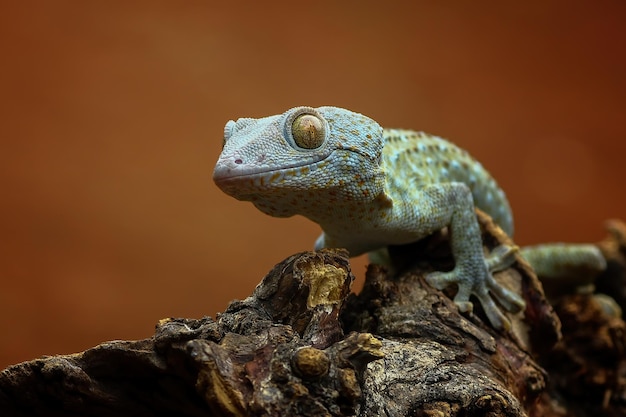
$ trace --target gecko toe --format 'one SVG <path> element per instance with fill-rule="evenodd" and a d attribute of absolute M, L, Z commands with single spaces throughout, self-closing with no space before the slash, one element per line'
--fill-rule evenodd
<path fill-rule="evenodd" d="M 491 293 L 504 308 L 507 311 L 513 313 L 517 313 L 523 310 L 526 305 L 523 299 L 519 295 L 508 289 L 499 284 L 494 280 L 495 286 L 491 285 L 488 287 Z"/>
<path fill-rule="evenodd" d="M 451 284 L 455 284 L 459 283 L 459 274 L 455 270 L 447 272 L 431 272 L 425 276 L 426 281 L 432 286 L 437 289 L 442 290 L 449 286 Z"/>
<path fill-rule="evenodd" d="M 518 246 L 500 245 L 491 251 L 491 253 L 487 256 L 485 258 L 486 265 L 488 270 L 492 272 L 504 270 L 510 266 L 515 262 L 515 256 L 520 250 Z"/>
<path fill-rule="evenodd" d="M 497 329 L 508 331 L 511 327 L 511 323 L 509 320 L 502 312 L 495 303 L 491 296 L 488 294 L 476 294 L 487 317 L 493 326 Z"/>
<path fill-rule="evenodd" d="M 460 312 L 467 313 L 472 313 L 473 311 L 473 303 L 469 301 L 457 301 L 455 298 L 455 301 L 454 301 L 458 308 Z"/>

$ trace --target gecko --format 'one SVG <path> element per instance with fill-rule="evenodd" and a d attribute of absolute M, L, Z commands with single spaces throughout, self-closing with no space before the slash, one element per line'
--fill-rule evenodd
<path fill-rule="evenodd" d="M 275 217 L 305 216 L 321 226 L 322 232 L 314 248 L 346 248 L 353 257 L 364 253 L 379 254 L 388 246 L 412 243 L 445 228 L 449 229 L 451 250 L 455 265 L 451 271 L 435 271 L 426 275 L 426 281 L 440 291 L 455 283 L 458 288 L 453 300 L 461 312 L 473 312 L 472 294 L 479 301 L 492 325 L 498 329 L 510 328 L 510 322 L 501 309 L 513 313 L 521 311 L 525 305 L 523 297 L 494 280 L 493 273 L 512 265 L 517 246 L 500 245 L 488 254 L 484 253 L 480 228 L 475 213 L 475 206 L 487 213 L 511 237 L 513 233 L 513 217 L 506 195 L 486 169 L 466 151 L 443 138 L 412 130 L 383 128 L 374 119 L 343 108 L 327 106 L 316 108 L 301 105 L 282 114 L 260 118 L 241 118 L 227 122 L 224 129 L 223 147 L 213 173 L 213 180 L 222 191 L 239 200 L 252 202 L 262 212 Z M 528 257 L 541 265 L 547 254 L 591 264 L 598 270 L 604 267 L 604 259 L 594 245 L 558 245 L 527 249 Z"/>

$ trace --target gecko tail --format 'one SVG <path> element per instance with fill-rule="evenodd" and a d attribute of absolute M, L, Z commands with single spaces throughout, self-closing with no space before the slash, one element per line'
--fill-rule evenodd
<path fill-rule="evenodd" d="M 592 244 L 581 244 L 551 243 L 524 247 L 520 249 L 520 253 L 531 265 L 539 277 L 545 280 L 557 280 L 566 279 L 577 285 L 582 285 L 591 284 L 599 274 L 605 270 L 607 266 L 606 260 L 597 246 Z"/>

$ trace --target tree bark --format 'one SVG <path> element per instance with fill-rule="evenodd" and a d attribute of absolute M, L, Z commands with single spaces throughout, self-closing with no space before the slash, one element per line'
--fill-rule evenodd
<path fill-rule="evenodd" d="M 398 274 L 371 264 L 367 270 L 365 287 L 359 295 L 349 293 L 353 277 L 345 250 L 324 250 L 293 255 L 274 267 L 246 300 L 233 302 L 215 319 L 162 319 L 150 340 L 108 342 L 78 354 L 42 358 L 9 367 L 0 373 L 0 415 L 5 416 L 250 416 L 504 416 L 623 415 L 626 396 L 625 329 L 622 318 L 595 294 L 559 294 L 554 302 L 564 323 L 565 338 L 561 337 L 561 321 L 544 295 L 542 286 L 527 263 L 521 257 L 508 269 L 497 274 L 496 279 L 522 294 L 527 304 L 524 314 L 508 315 L 513 325 L 509 331 L 494 331 L 476 304 L 474 314 L 460 314 L 449 296 L 425 283 L 424 276 L 433 269 L 443 270 L 452 266 L 445 231 L 413 245 L 390 249 Z M 624 274 L 625 226 L 615 221 L 611 236 L 600 245 L 611 266 L 598 282 L 611 282 Z M 487 250 L 511 241 L 486 217 L 479 213 Z"/>

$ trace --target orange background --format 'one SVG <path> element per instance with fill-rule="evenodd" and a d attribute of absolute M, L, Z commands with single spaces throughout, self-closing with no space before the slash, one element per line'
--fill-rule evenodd
<path fill-rule="evenodd" d="M 220 151 L 224 123 L 231 118 L 267 116 L 298 105 L 337 105 L 367 114 L 386 126 L 420 129 L 452 139 L 480 159 L 507 191 L 516 215 L 516 241 L 521 244 L 553 240 L 595 241 L 604 237 L 603 220 L 613 217 L 626 218 L 626 197 L 621 187 L 626 170 L 623 154 L 626 149 L 626 8 L 621 1 L 506 3 L 496 1 L 472 2 L 280 2 L 132 1 L 72 1 L 3 2 L 0 12 L 0 41 L 2 45 L 0 133 L 0 367 L 41 355 L 76 352 L 110 339 L 132 339 L 150 337 L 156 320 L 170 316 L 200 317 L 222 311 L 230 299 L 246 297 L 271 266 L 294 252 L 310 248 L 319 231 L 317 226 L 301 218 L 273 219 L 221 193 L 211 181 L 212 168 Z M 355 272 L 362 277 L 364 260 L 355 263 Z"/>

